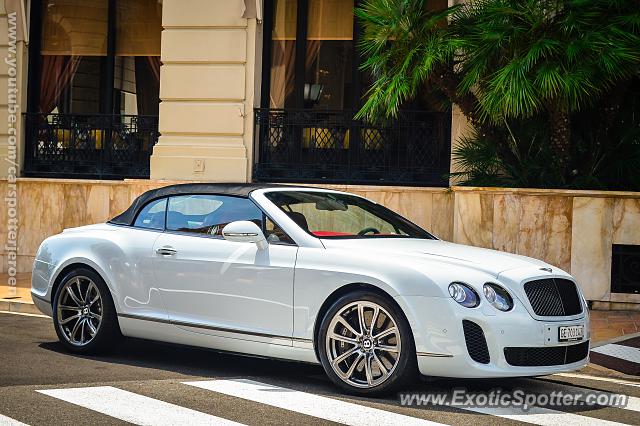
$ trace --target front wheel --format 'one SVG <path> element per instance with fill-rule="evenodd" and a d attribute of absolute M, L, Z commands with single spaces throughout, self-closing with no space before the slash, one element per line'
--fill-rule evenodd
<path fill-rule="evenodd" d="M 330 307 L 322 321 L 317 342 L 319 355 L 324 369 L 333 382 L 349 392 L 362 395 L 369 395 L 389 393 L 409 384 L 418 377 L 415 347 L 409 325 L 400 309 L 379 295 L 369 291 L 358 291 L 343 296 Z"/>
<path fill-rule="evenodd" d="M 120 335 L 115 308 L 109 291 L 103 279 L 92 270 L 84 268 L 78 268 L 65 275 L 57 289 L 54 298 L 53 315 L 55 330 L 61 343 L 71 352 L 86 354 L 98 352 L 106 348 Z"/>

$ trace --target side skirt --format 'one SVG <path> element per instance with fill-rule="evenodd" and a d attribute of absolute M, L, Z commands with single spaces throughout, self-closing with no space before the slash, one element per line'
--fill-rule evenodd
<path fill-rule="evenodd" d="M 284 336 L 278 336 L 225 329 L 216 327 L 204 327 L 200 325 L 171 321 L 167 319 L 159 319 L 119 313 L 118 318 L 121 330 L 125 336 L 177 344 L 207 348 L 221 351 L 269 358 L 295 361 L 318 364 L 312 341 L 304 339 L 294 339 Z"/>

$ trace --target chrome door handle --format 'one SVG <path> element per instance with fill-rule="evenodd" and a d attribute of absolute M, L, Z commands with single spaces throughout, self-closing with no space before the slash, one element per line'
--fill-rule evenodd
<path fill-rule="evenodd" d="M 176 254 L 177 252 L 177 250 L 176 250 L 171 247 L 165 246 L 166 247 L 161 247 L 156 250 L 156 253 L 160 255 L 167 256 L 171 256 Z"/>

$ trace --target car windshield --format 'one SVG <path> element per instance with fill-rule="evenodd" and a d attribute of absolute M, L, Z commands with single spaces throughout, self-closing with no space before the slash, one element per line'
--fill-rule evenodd
<path fill-rule="evenodd" d="M 321 238 L 409 238 L 434 239 L 434 237 L 424 230 L 388 209 L 380 205 L 359 197 L 345 194 L 309 191 L 275 191 L 264 194 L 268 199 L 276 205 L 303 229 L 312 235 Z"/>

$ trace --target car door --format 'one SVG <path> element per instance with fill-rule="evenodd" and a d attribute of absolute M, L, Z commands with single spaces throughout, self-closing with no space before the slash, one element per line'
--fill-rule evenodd
<path fill-rule="evenodd" d="M 180 327 L 203 333 L 229 336 L 229 333 L 238 333 L 239 337 L 251 340 L 263 341 L 272 337 L 291 337 L 293 330 L 293 284 L 297 245 L 271 244 L 265 249 L 259 249 L 255 243 L 230 242 L 222 238 L 222 228 L 228 223 L 238 220 L 252 220 L 262 228 L 263 214 L 252 201 L 246 198 L 220 195 L 182 195 L 169 198 L 166 231 L 155 242 L 155 271 L 159 288 L 168 311 L 170 320 Z"/>
<path fill-rule="evenodd" d="M 154 271 L 155 253 L 153 249 L 155 241 L 162 235 L 165 225 L 165 212 L 167 201 L 165 197 L 150 202 L 141 209 L 134 222 L 133 226 L 119 226 L 118 230 L 113 237 L 121 251 L 120 253 L 104 253 L 105 257 L 110 259 L 112 273 L 126 285 L 121 285 L 114 296 L 122 310 L 121 314 L 154 319 L 166 320 L 168 316 L 167 311 L 157 287 Z"/>

